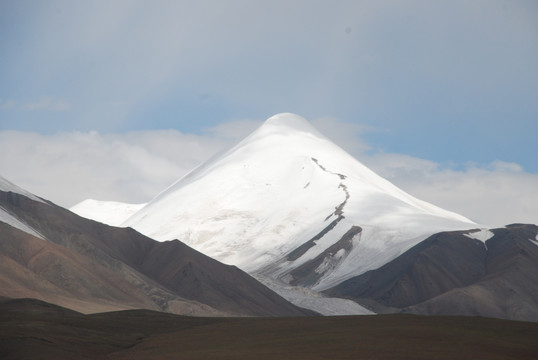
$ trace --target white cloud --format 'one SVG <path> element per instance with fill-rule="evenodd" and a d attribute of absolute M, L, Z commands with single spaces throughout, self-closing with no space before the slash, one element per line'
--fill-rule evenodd
<path fill-rule="evenodd" d="M 41 110 L 54 111 L 67 111 L 71 109 L 70 103 L 63 99 L 56 98 L 51 96 L 42 96 L 38 101 L 22 105 L 21 108 L 22 110 L 31 111 Z"/>
<path fill-rule="evenodd" d="M 15 101 L 13 100 L 5 100 L 0 99 L 0 108 L 1 110 L 5 110 L 13 108 L 15 105 Z"/>
<path fill-rule="evenodd" d="M 517 222 L 538 224 L 538 174 L 525 172 L 522 166 L 516 163 L 496 160 L 488 164 L 467 163 L 460 169 L 444 166 L 433 161 L 402 154 L 378 152 L 361 139 L 361 135 L 369 131 L 377 131 L 377 129 L 365 128 L 338 120 L 325 118 L 311 121 L 320 131 L 371 169 L 412 195 L 441 207 L 461 214 L 485 226 L 501 226 Z"/>
<path fill-rule="evenodd" d="M 481 224 L 488 226 L 501 226 L 516 222 L 525 223 L 538 223 L 538 174 L 527 173 L 517 164 L 498 161 L 481 166 L 471 164 L 460 170 L 443 168 L 439 164 L 429 161 L 408 156 L 395 154 L 375 154 L 364 156 L 362 160 L 368 166 L 382 176 L 416 197 L 444 208 L 461 214 Z"/>
<path fill-rule="evenodd" d="M 368 131 L 372 131 L 372 129 L 355 123 L 348 123 L 332 117 L 324 117 L 322 118 L 315 119 L 311 122 L 319 131 L 348 152 L 352 154 L 361 154 L 366 151 L 371 150 L 371 147 L 363 141 L 360 137 L 362 134 Z"/>
<path fill-rule="evenodd" d="M 489 168 L 493 171 L 502 172 L 515 173 L 519 172 L 523 172 L 523 168 L 521 165 L 511 162 L 506 162 L 497 160 L 489 164 Z"/>
<path fill-rule="evenodd" d="M 202 135 L 184 134 L 174 130 L 141 131 L 122 134 L 108 134 L 72 132 L 53 135 L 41 135 L 33 133 L 9 131 L 0 132 L 0 167 L 5 178 L 30 191 L 68 208 L 87 198 L 135 203 L 146 202 L 186 173 L 216 153 L 229 147 L 256 128 L 261 122 L 252 120 L 242 120 L 227 123 L 208 129 Z M 500 226 L 515 222 L 538 223 L 538 174 L 527 173 L 519 164 L 497 161 L 484 165 L 468 164 L 463 169 L 447 168 L 435 162 L 406 155 L 375 152 L 359 137 L 364 129 L 335 119 L 321 119 L 313 121 L 318 129 L 374 171 L 416 197 L 468 217 L 484 225 Z"/>
<path fill-rule="evenodd" d="M 133 132 L 124 134 L 100 134 L 96 132 L 83 133 L 79 132 L 63 133 L 52 135 L 41 135 L 33 133 L 10 131 L 0 132 L 0 165 L 2 176 L 36 194 L 65 207 L 69 207 L 87 198 L 137 203 L 148 201 L 173 182 L 219 150 L 229 145 L 229 141 L 215 137 L 184 134 L 174 130 Z"/>

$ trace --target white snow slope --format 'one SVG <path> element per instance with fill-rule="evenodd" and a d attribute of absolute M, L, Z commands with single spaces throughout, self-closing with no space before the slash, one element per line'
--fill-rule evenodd
<path fill-rule="evenodd" d="M 104 223 L 113 226 L 118 226 L 133 214 L 142 208 L 146 204 L 132 204 L 109 201 L 102 201 L 91 199 L 87 199 L 73 206 L 69 210 L 80 216 Z"/>
<path fill-rule="evenodd" d="M 43 199 L 40 198 L 26 190 L 16 185 L 4 178 L 0 176 L 0 191 L 17 193 L 25 196 L 35 201 L 46 203 Z"/>
<path fill-rule="evenodd" d="M 461 216 L 414 198 L 374 173 L 321 134 L 300 116 L 285 113 L 273 116 L 258 129 L 230 150 L 206 162 L 179 180 L 126 220 L 121 226 L 130 226 L 157 240 L 179 239 L 194 248 L 225 263 L 236 265 L 250 273 L 264 276 L 293 285 L 303 285 L 319 291 L 335 285 L 351 277 L 381 266 L 435 232 L 476 228 L 476 224 Z M 293 270 L 310 268 L 310 279 L 298 278 Z"/>
<path fill-rule="evenodd" d="M 7 210 L 0 206 L 0 221 L 5 223 L 29 234 L 45 240 L 45 237 L 32 227 Z M 6 179 L 0 176 L 0 191 L 17 193 L 27 197 L 33 200 L 45 203 L 44 200 L 25 190 L 12 183 Z"/>

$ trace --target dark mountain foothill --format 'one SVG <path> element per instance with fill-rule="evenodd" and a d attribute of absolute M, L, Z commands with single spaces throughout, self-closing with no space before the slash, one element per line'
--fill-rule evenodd
<path fill-rule="evenodd" d="M 515 224 L 503 228 L 491 230 L 494 235 L 484 242 L 468 237 L 469 231 L 463 232 L 457 231 L 434 234 L 392 261 L 377 269 L 349 279 L 334 287 L 325 291 L 327 295 L 351 299 L 378 312 L 406 312 L 433 315 L 471 315 L 530 321 L 538 321 L 538 282 L 536 278 L 538 271 L 538 246 L 535 239 L 538 229 L 537 225 Z"/>
<path fill-rule="evenodd" d="M 125 309 L 141 308 L 182 314 L 222 316 L 291 316 L 312 315 L 316 313 L 296 307 L 236 267 L 222 264 L 177 241 L 157 242 L 129 228 L 117 228 L 81 217 L 52 203 L 36 201 L 18 193 L 0 191 L 0 205 L 2 209 L 42 235 L 42 239 L 0 221 L 0 295 L 11 298 L 30 297 L 37 298 L 87 313 Z"/>
<path fill-rule="evenodd" d="M 261 359 L 418 359 L 480 359 L 497 360 L 538 358 L 538 323 L 476 317 L 397 315 L 320 317 L 237 318 L 189 317 L 145 310 L 133 310 L 85 315 L 37 300 L 18 299 L 0 301 L 0 358 L 4 360 L 47 359 L 75 360 L 84 359 L 134 360 L 141 359 Z"/>

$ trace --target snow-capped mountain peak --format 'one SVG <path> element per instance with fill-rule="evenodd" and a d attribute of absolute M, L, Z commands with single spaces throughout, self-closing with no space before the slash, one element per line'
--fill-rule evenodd
<path fill-rule="evenodd" d="M 261 136 L 265 136 L 270 133 L 277 133 L 288 134 L 291 132 L 298 132 L 309 133 L 319 137 L 325 137 L 320 132 L 305 119 L 303 117 L 290 113 L 281 113 L 271 117 L 264 122 L 252 135 Z"/>
<path fill-rule="evenodd" d="M 178 239 L 197 249 L 226 263 L 237 265 L 247 271 L 265 274 L 293 285 L 302 285 L 322 289 L 334 283 L 379 266 L 397 256 L 403 251 L 436 231 L 477 227 L 474 223 L 461 216 L 414 198 L 370 170 L 325 137 L 303 118 L 292 113 L 274 115 L 259 128 L 231 149 L 201 165 L 169 187 L 123 223 L 159 240 Z"/>

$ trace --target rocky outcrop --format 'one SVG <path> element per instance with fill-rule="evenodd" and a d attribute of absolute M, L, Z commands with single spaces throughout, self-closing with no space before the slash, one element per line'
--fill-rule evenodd
<path fill-rule="evenodd" d="M 484 242 L 467 236 L 468 232 L 444 232 L 433 235 L 392 261 L 377 269 L 352 278 L 324 292 L 329 295 L 351 299 L 378 312 L 407 312 L 423 314 L 477 315 L 517 320 L 538 321 L 538 283 L 535 279 L 538 275 L 538 246 L 536 240 L 538 227 L 534 225 L 513 224 L 504 228 L 492 230 L 493 236 Z"/>

